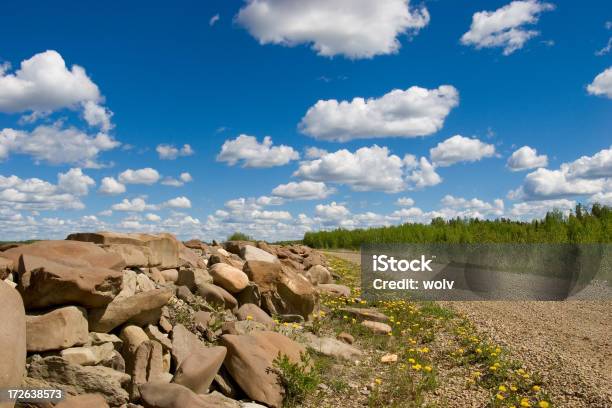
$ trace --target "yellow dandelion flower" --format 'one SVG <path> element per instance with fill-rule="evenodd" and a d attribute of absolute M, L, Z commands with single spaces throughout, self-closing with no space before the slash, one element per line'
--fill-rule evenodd
<path fill-rule="evenodd" d="M 246 320 L 253 320 L 253 317 L 251 315 L 247 315 L 246 318 Z"/>
<path fill-rule="evenodd" d="M 416 371 L 420 371 L 422 367 L 420 364 L 414 364 L 416 365 L 412 365 L 412 369 L 414 369 Z"/>
<path fill-rule="evenodd" d="M 478 354 L 481 354 L 482 352 L 483 351 L 479 348 L 478 348 L 474 351 Z"/>
<path fill-rule="evenodd" d="M 523 407 L 531 407 L 531 404 L 528 399 L 522 399 L 520 403 L 520 406 Z"/>
<path fill-rule="evenodd" d="M 416 363 L 415 359 L 413 358 L 409 358 L 408 361 L 409 363 L 414 364 Z"/>
<path fill-rule="evenodd" d="M 382 384 L 382 380 L 380 378 L 376 378 L 374 381 L 377 385 L 381 385 Z"/>
<path fill-rule="evenodd" d="M 497 395 L 496 393 L 496 399 L 501 401 L 502 400 L 506 399 L 505 398 L 503 395 L 498 393 Z"/>
<path fill-rule="evenodd" d="M 425 370 L 423 371 L 430 372 L 432 371 L 432 367 L 428 365 L 429 366 L 425 366 L 423 369 Z"/>
<path fill-rule="evenodd" d="M 498 388 L 499 391 L 502 392 L 506 392 L 507 390 L 507 389 L 504 385 L 500 385 Z"/>
<path fill-rule="evenodd" d="M 514 392 L 517 391 L 517 387 L 515 386 L 510 386 L 510 390 Z"/>
<path fill-rule="evenodd" d="M 541 387 L 537 385 L 534 385 L 532 388 L 533 391 L 535 392 L 539 392 L 541 389 Z"/>
<path fill-rule="evenodd" d="M 496 371 L 497 369 L 497 367 L 495 366 L 491 366 L 488 368 L 492 371 Z"/>
<path fill-rule="evenodd" d="M 549 408 L 550 405 L 549 402 L 542 400 L 543 401 L 539 401 L 538 406 L 541 408 Z"/>

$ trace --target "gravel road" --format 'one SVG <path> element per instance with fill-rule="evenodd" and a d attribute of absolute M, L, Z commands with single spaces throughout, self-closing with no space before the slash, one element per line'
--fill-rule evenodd
<path fill-rule="evenodd" d="M 548 390 L 559 407 L 612 407 L 612 301 L 575 301 L 553 302 L 521 301 L 463 301 L 461 302 L 441 302 L 444 306 L 449 307 L 463 314 L 471 320 L 479 330 L 507 348 L 517 359 L 524 362 L 528 368 L 541 373 Z M 360 264 L 359 252 L 333 252 L 334 255 L 355 263 Z"/>

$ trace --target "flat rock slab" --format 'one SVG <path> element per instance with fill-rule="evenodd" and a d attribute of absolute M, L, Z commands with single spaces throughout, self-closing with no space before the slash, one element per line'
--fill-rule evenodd
<path fill-rule="evenodd" d="M 112 302 L 105 308 L 91 310 L 89 314 L 89 329 L 92 331 L 106 333 L 123 324 L 128 323 L 140 326 L 144 326 L 158 322 L 161 314 L 161 310 L 162 306 L 166 305 L 173 294 L 173 289 L 165 288 L 167 289 L 156 289 L 139 293 L 131 297 L 118 299 Z"/>
<path fill-rule="evenodd" d="M 340 312 L 346 313 L 360 320 L 367 320 L 385 323 L 389 320 L 388 316 L 380 312 L 375 309 L 367 308 L 359 308 L 348 307 L 339 309 Z"/>
<path fill-rule="evenodd" d="M 47 313 L 38 315 L 28 315 L 26 318 L 26 343 L 28 352 L 41 352 L 45 351 L 66 349 L 74 346 L 86 344 L 89 340 L 87 313 L 85 309 L 73 306 L 59 308 Z"/>
<path fill-rule="evenodd" d="M 306 333 L 307 345 L 317 352 L 324 355 L 347 361 L 354 361 L 360 358 L 363 354 L 363 352 L 357 348 L 337 339 L 326 337 L 318 337 L 310 333 Z"/>
<path fill-rule="evenodd" d="M 182 385 L 176 384 L 169 384 L 157 382 L 140 385 L 140 394 L 143 402 L 146 408 L 240 408 L 240 404 L 236 401 L 228 398 L 219 393 L 215 392 L 205 395 L 197 394 Z"/>

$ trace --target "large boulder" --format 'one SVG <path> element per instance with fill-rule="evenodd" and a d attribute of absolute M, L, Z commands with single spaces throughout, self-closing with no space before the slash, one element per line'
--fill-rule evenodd
<path fill-rule="evenodd" d="M 169 384 L 157 382 L 151 382 L 140 386 L 140 395 L 145 408 L 239 408 L 240 404 L 236 401 L 228 398 L 217 392 L 205 395 L 200 395 L 179 384 Z"/>
<path fill-rule="evenodd" d="M 307 251 L 309 251 L 307 255 L 303 260 L 304 268 L 307 270 L 316 265 L 320 265 L 325 266 L 327 265 L 327 262 L 325 258 L 320 252 L 310 249 Z"/>
<path fill-rule="evenodd" d="M 309 281 L 314 285 L 323 284 L 329 284 L 333 282 L 332 275 L 328 269 L 321 265 L 314 265 L 305 272 L 304 271 L 304 276 L 306 276 Z"/>
<path fill-rule="evenodd" d="M 101 394 L 109 405 L 117 407 L 127 403 L 129 396 L 125 389 L 131 380 L 129 375 L 106 367 L 96 366 L 83 366 L 71 364 L 59 356 L 52 356 L 44 358 L 34 355 L 28 367 L 28 377 L 37 380 L 42 380 L 48 383 L 50 388 L 62 390 L 68 394 L 75 395 L 93 393 Z"/>
<path fill-rule="evenodd" d="M 184 386 L 199 394 L 206 394 L 219 370 L 226 356 L 227 351 L 226 347 L 218 346 L 216 347 L 200 347 L 195 349 L 185 358 L 178 367 L 174 376 L 173 382 Z"/>
<path fill-rule="evenodd" d="M 194 251 L 183 244 L 184 243 L 178 242 L 179 250 L 179 262 L 180 266 L 183 266 L 197 268 L 206 268 L 206 262 Z"/>
<path fill-rule="evenodd" d="M 26 309 L 44 308 L 49 306 L 71 304 L 76 304 L 88 307 L 101 307 L 109 303 L 121 290 L 123 277 L 122 272 L 107 268 L 96 267 L 76 264 L 70 265 L 70 260 L 54 260 L 25 253 L 20 256 L 18 268 L 19 280 L 18 289 L 22 295 Z"/>
<path fill-rule="evenodd" d="M 25 369 L 26 349 L 26 320 L 24 306 L 21 297 L 17 291 L 4 282 L 0 281 L 0 388 L 5 389 L 13 389 L 20 388 Z M 13 403 L 7 402 L 0 402 L 0 408 L 6 408 L 13 407 Z"/>
<path fill-rule="evenodd" d="M 231 294 L 221 287 L 213 284 L 207 283 L 203 283 L 198 285 L 197 286 L 197 293 L 205 300 L 209 303 L 227 309 L 234 310 L 238 305 L 238 301 Z"/>
<path fill-rule="evenodd" d="M 298 314 L 306 318 L 312 313 L 318 300 L 318 295 L 314 287 L 307 279 L 288 268 L 283 268 L 280 263 L 275 263 L 259 261 L 249 261 L 245 264 L 244 271 L 250 279 L 258 286 L 262 296 L 262 306 L 271 314 Z"/>
<path fill-rule="evenodd" d="M 138 293 L 133 296 L 114 300 L 104 308 L 96 309 L 92 309 L 89 314 L 89 327 L 91 331 L 106 333 L 125 323 L 130 323 L 140 326 L 144 326 L 158 322 L 161 315 L 161 310 L 162 306 L 166 305 L 174 293 L 173 289 L 167 288 L 162 289 L 156 289 L 145 292 Z"/>
<path fill-rule="evenodd" d="M 301 354 L 306 352 L 304 347 L 280 333 L 268 331 L 255 331 L 248 335 L 223 335 L 221 339 L 228 351 L 224 364 L 232 377 L 249 398 L 273 407 L 281 407 L 283 399 L 283 390 L 278 377 L 274 371 L 273 362 L 279 353 L 287 356 L 291 362 L 296 363 L 300 362 Z"/>
<path fill-rule="evenodd" d="M 83 345 L 89 341 L 87 314 L 86 310 L 75 306 L 69 306 L 57 309 L 47 313 L 36 315 L 30 315 L 26 317 L 26 338 L 27 350 L 30 352 L 41 352 L 45 351 L 66 349 L 78 345 Z"/>
<path fill-rule="evenodd" d="M 182 324 L 177 324 L 172 331 L 172 351 L 171 351 L 173 360 L 176 366 L 178 366 L 193 352 L 206 348 L 206 345 L 194 334 L 187 329 Z"/>
<path fill-rule="evenodd" d="M 251 245 L 244 245 L 241 249 L 240 253 L 240 257 L 246 261 L 259 261 L 268 262 L 279 263 L 278 258 L 274 255 L 270 253 L 258 248 Z"/>
<path fill-rule="evenodd" d="M 158 266 L 164 269 L 177 268 L 179 265 L 179 242 L 175 237 L 170 234 L 159 234 L 157 235 L 136 233 L 132 234 L 109 232 L 99 232 L 95 233 L 80 233 L 72 234 L 67 237 L 68 240 L 91 242 L 100 245 L 105 248 L 110 252 L 117 253 L 124 257 L 129 266 L 142 267 L 149 267 Z"/>
<path fill-rule="evenodd" d="M 236 312 L 236 317 L 240 320 L 251 320 L 262 324 L 271 329 L 275 324 L 274 320 L 269 316 L 266 312 L 256 305 L 251 303 L 246 303 L 241 306 Z"/>
<path fill-rule="evenodd" d="M 213 283 L 224 288 L 231 293 L 236 293 L 240 292 L 248 286 L 249 280 L 246 274 L 241 270 L 227 264 L 221 263 L 216 263 L 208 270 L 213 279 Z"/>
<path fill-rule="evenodd" d="M 25 254 L 47 259 L 67 266 L 85 268 L 91 267 L 106 268 L 120 271 L 126 266 L 121 257 L 115 254 L 109 253 L 96 245 L 92 243 L 61 240 L 54 241 L 39 241 L 26 245 L 21 245 L 7 250 L 2 253 L 3 257 L 10 259 L 17 265 L 20 257 Z"/>

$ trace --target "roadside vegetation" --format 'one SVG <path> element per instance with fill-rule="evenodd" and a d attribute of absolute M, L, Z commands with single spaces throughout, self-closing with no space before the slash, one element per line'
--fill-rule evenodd
<path fill-rule="evenodd" d="M 511 358 L 503 347 L 477 331 L 465 317 L 436 303 L 401 300 L 388 300 L 371 304 L 361 298 L 359 283 L 359 266 L 334 257 L 328 257 L 330 267 L 340 278 L 338 282 L 351 287 L 351 298 L 323 296 L 321 311 L 300 330 L 308 330 L 319 336 L 335 337 L 341 333 L 347 333 L 354 337 L 353 345 L 365 353 L 358 363 L 340 364 L 311 350 L 312 361 L 307 360 L 296 366 L 279 359 L 276 363 L 287 389 L 287 406 L 321 407 L 342 405 L 380 407 L 436 407 L 459 406 L 508 407 L 553 407 L 553 401 L 546 391 L 546 387 L 538 373 L 528 371 L 522 363 Z M 362 325 L 358 315 L 350 312 L 351 308 L 374 309 L 386 315 L 392 330 L 389 334 L 375 334 Z"/>
<path fill-rule="evenodd" d="M 490 220 L 468 219 L 455 219 L 446 221 L 441 218 L 433 219 L 430 224 L 406 224 L 395 226 L 354 230 L 338 229 L 330 231 L 310 232 L 306 233 L 303 240 L 304 244 L 314 248 L 333 249 L 358 249 L 363 244 L 404 243 L 612 243 L 612 207 L 595 204 L 589 209 L 579 204 L 569 216 L 564 216 L 560 211 L 550 211 L 543 219 L 530 222 L 522 222 L 505 219 Z"/>

